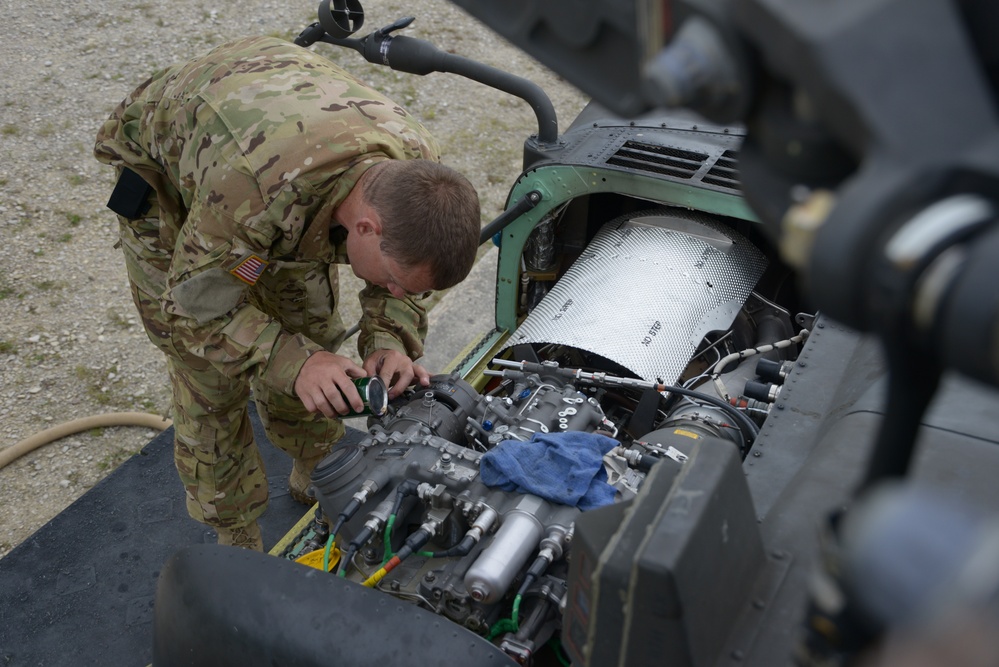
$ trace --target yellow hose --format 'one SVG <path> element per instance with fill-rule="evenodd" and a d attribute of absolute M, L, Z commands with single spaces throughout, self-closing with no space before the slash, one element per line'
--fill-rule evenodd
<path fill-rule="evenodd" d="M 137 412 L 121 412 L 104 414 L 81 418 L 60 424 L 35 434 L 0 452 L 0 470 L 22 456 L 44 445 L 70 435 L 91 429 L 116 426 L 138 426 L 162 430 L 172 426 L 172 421 L 161 416 Z"/>

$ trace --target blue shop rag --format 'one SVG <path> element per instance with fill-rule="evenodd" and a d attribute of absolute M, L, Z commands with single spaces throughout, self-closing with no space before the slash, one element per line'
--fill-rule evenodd
<path fill-rule="evenodd" d="M 607 475 L 603 465 L 603 455 L 620 443 L 609 437 L 597 434 L 578 432 L 538 433 L 529 441 L 507 440 L 500 443 L 480 459 L 480 479 L 486 486 L 524 493 L 530 493 L 554 502 L 576 507 L 585 511 L 613 503 L 616 488 L 606 483 Z"/>

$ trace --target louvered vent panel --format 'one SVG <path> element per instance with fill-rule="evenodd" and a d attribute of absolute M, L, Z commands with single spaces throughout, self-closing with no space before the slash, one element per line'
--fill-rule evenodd
<path fill-rule="evenodd" d="M 627 141 L 612 157 L 607 160 L 607 164 L 638 170 L 669 175 L 675 177 L 689 179 L 695 174 L 707 158 L 706 154 L 669 147 L 632 141 Z"/>
<path fill-rule="evenodd" d="M 707 183 L 721 187 L 729 188 L 739 190 L 737 155 L 736 151 L 727 150 L 718 159 L 702 180 Z"/>

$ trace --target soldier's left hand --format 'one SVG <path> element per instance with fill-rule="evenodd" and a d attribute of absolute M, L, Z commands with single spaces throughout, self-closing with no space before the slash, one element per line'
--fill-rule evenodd
<path fill-rule="evenodd" d="M 389 399 L 394 398 L 401 394 L 405 389 L 416 382 L 425 387 L 430 385 L 430 373 L 423 367 L 415 363 L 407 356 L 399 351 L 387 349 L 381 349 L 373 352 L 364 361 L 363 368 L 369 376 L 378 375 L 384 382 L 389 391 Z"/>

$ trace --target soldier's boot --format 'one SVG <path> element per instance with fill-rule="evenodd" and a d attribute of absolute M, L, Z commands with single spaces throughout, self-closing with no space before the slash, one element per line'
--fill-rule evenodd
<path fill-rule="evenodd" d="M 218 544 L 238 547 L 263 552 L 263 542 L 261 532 L 258 524 L 255 520 L 243 527 L 217 528 L 218 538 Z"/>
<path fill-rule="evenodd" d="M 315 499 L 309 495 L 308 491 L 311 484 L 311 474 L 323 457 L 309 459 L 294 459 L 292 470 L 289 480 L 289 486 L 290 494 L 294 500 L 305 505 L 311 506 L 315 503 Z"/>

